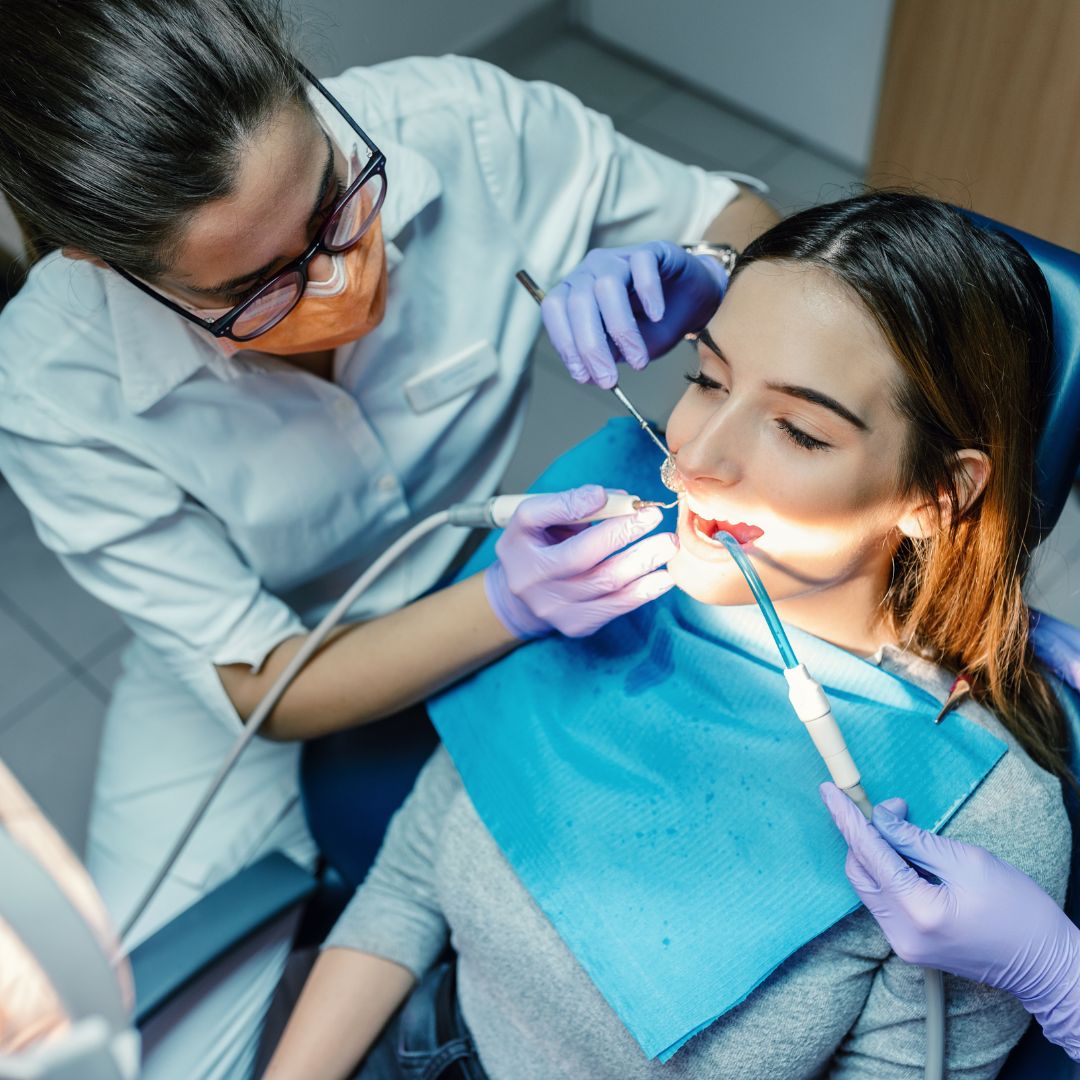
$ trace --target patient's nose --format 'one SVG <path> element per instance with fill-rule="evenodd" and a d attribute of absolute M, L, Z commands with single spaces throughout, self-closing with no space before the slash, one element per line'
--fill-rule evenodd
<path fill-rule="evenodd" d="M 728 424 L 712 422 L 706 425 L 694 438 L 683 443 L 678 449 L 677 458 L 678 470 L 684 480 L 700 484 L 717 483 L 727 486 L 735 483 L 741 478 L 742 472 L 737 444 L 737 435 Z"/>

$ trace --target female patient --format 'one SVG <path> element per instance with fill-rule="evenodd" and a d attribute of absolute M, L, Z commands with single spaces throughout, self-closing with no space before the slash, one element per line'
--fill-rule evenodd
<path fill-rule="evenodd" d="M 978 703 L 964 712 L 1007 743 L 1008 751 L 946 827 L 946 834 L 981 843 L 1021 867 L 1061 901 L 1070 836 L 1061 801 L 1063 721 L 1030 650 L 1021 591 L 1033 541 L 1032 465 L 1050 358 L 1050 302 L 1039 269 L 1013 241 L 977 229 L 949 207 L 913 195 L 873 194 L 801 212 L 760 237 L 741 256 L 725 299 L 698 342 L 697 366 L 666 430 L 685 492 L 679 508 L 679 551 L 668 568 L 678 587 L 704 605 L 745 605 L 750 596 L 730 557 L 708 538 L 719 520 L 737 526 L 784 621 L 938 694 L 962 670 L 972 679 Z M 665 1065 L 646 1058 L 520 882 L 477 814 L 446 751 L 439 748 L 388 833 L 381 855 L 317 962 L 266 1076 L 343 1077 L 372 1076 L 403 1076 L 410 1060 L 441 1076 L 437 1061 L 406 1056 L 424 1030 L 463 1077 L 760 1077 L 921 1075 L 924 1050 L 921 975 L 898 960 L 865 909 L 859 909 L 792 955 L 743 1002 L 692 1039 Z M 1028 1021 L 1022 1007 L 995 991 L 959 980 L 949 983 L 948 1067 L 972 1078 L 993 1076 Z M 457 967 L 429 974 L 450 936 Z M 380 1032 L 410 994 L 413 998 L 380 1039 Z M 593 638 L 575 644 L 586 660 Z"/>

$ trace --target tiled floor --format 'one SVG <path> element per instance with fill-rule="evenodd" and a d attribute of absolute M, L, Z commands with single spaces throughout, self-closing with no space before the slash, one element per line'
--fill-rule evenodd
<path fill-rule="evenodd" d="M 86 813 L 102 716 L 126 634 L 117 617 L 81 591 L 37 540 L 28 518 L 9 488 L 0 481 L 0 755 L 17 773 L 78 851 L 84 843 Z M 857 190 L 859 177 L 844 168 L 579 37 L 565 35 L 538 51 L 499 59 L 516 75 L 562 83 L 591 105 L 612 115 L 621 131 L 670 155 L 705 166 L 753 173 L 772 185 L 774 202 L 783 210 Z M 532 406 L 522 445 L 505 483 L 508 491 L 523 487 L 560 451 L 589 433 L 618 410 L 610 394 L 571 383 L 546 343 L 537 346 Z M 1080 623 L 1080 507 L 1074 502 L 1044 551 L 1032 598 L 1068 620 Z M 629 395 L 653 417 L 664 418 L 681 391 L 686 364 L 674 356 L 639 375 L 627 372 L 624 385 Z"/>

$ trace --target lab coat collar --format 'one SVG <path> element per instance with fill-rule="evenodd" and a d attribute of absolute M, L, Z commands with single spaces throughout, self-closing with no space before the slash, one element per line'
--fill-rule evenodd
<path fill-rule="evenodd" d="M 211 338 L 189 322 L 173 314 L 112 271 L 102 269 L 114 337 L 121 388 L 125 404 L 134 413 L 143 414 L 203 367 L 226 382 L 240 374 L 239 365 L 222 355 Z M 415 217 L 442 194 L 441 178 L 431 160 L 412 148 L 379 140 L 387 159 L 387 194 L 381 211 L 388 269 L 391 273 L 405 258 L 398 238 Z"/>

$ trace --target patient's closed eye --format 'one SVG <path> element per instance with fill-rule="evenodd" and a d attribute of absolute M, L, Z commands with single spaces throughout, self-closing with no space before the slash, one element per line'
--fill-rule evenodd
<path fill-rule="evenodd" d="M 832 449 L 832 445 L 807 433 L 784 418 L 779 418 L 775 421 L 777 426 L 789 440 L 802 449 L 807 450 L 827 450 Z M 696 373 L 687 373 L 685 377 L 687 381 L 706 393 L 718 391 L 728 392 L 728 388 L 721 382 L 700 371 Z"/>

